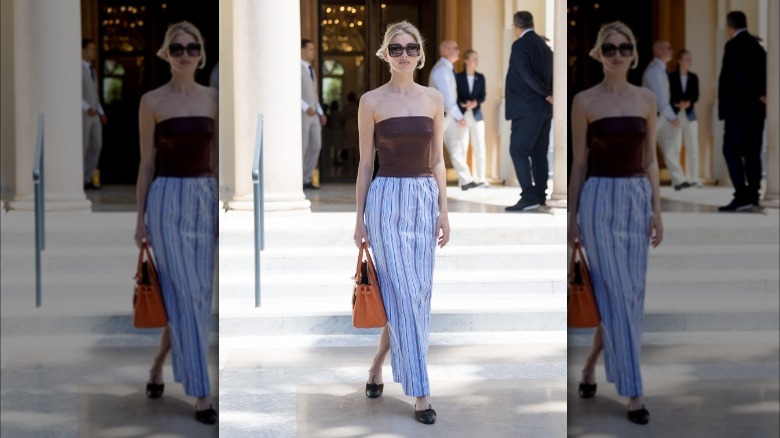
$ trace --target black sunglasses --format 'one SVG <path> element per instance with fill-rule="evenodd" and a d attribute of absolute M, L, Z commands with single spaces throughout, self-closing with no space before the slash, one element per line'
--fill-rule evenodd
<path fill-rule="evenodd" d="M 177 58 L 183 56 L 185 49 L 189 56 L 193 57 L 197 57 L 201 55 L 202 46 L 198 43 L 189 43 L 186 47 L 183 45 L 178 43 L 174 43 L 169 45 L 168 50 L 169 54 L 173 57 Z"/>
<path fill-rule="evenodd" d="M 388 52 L 389 56 L 394 57 L 398 57 L 402 55 L 405 49 L 408 56 L 415 57 L 420 55 L 420 44 L 414 43 L 409 43 L 405 47 L 399 44 L 392 44 L 388 45 Z"/>
<path fill-rule="evenodd" d="M 622 43 L 618 46 L 610 43 L 606 43 L 601 45 L 601 52 L 603 56 L 608 57 L 614 57 L 619 50 L 621 56 L 625 57 L 629 57 L 633 56 L 634 52 L 634 45 L 630 43 Z"/>

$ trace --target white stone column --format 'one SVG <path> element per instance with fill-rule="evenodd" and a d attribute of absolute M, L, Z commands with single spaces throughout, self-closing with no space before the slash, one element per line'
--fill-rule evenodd
<path fill-rule="evenodd" d="M 767 39 L 766 43 L 767 53 L 767 113 L 766 124 L 767 150 L 766 165 L 767 175 L 766 182 L 767 188 L 763 203 L 768 206 L 780 207 L 780 129 L 779 125 L 780 117 L 780 16 L 780 4 L 776 1 L 769 1 L 767 18 L 769 22 L 767 28 Z"/>
<path fill-rule="evenodd" d="M 565 0 L 555 0 L 555 11 L 548 11 L 554 15 L 554 27 L 553 25 L 555 49 L 553 53 L 553 94 L 554 98 L 553 111 L 553 163 L 549 164 L 553 166 L 553 189 L 550 205 L 565 207 L 567 203 L 567 139 L 568 135 L 567 126 L 567 40 L 567 17 L 566 13 L 567 5 Z"/>
<path fill-rule="evenodd" d="M 45 193 L 47 210 L 87 210 L 92 204 L 86 199 L 83 189 L 83 161 L 81 99 L 80 0 L 63 0 L 54 2 L 46 0 L 14 1 L 14 21 L 15 173 L 14 193 L 9 208 L 19 210 L 34 210 L 34 188 L 32 179 L 38 112 L 45 115 Z"/>
<path fill-rule="evenodd" d="M 265 211 L 310 211 L 310 203 L 304 196 L 302 186 L 302 165 L 300 89 L 300 5 L 298 1 L 276 0 L 233 0 L 233 34 L 234 100 L 235 182 L 233 196 L 227 208 L 242 210 L 253 209 L 253 202 L 251 173 L 258 113 L 264 113 L 264 131 Z"/>

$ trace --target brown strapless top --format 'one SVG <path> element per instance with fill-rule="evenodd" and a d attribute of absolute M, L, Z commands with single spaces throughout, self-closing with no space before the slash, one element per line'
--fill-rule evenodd
<path fill-rule="evenodd" d="M 638 116 L 620 116 L 599 119 L 589 123 L 587 133 L 587 145 L 589 150 L 590 176 L 613 177 L 621 177 L 640 176 L 645 174 L 644 165 L 645 139 L 647 130 L 646 119 Z"/>
<path fill-rule="evenodd" d="M 212 143 L 214 135 L 214 121 L 211 117 L 203 116 L 187 116 L 167 119 L 157 123 L 155 129 L 155 144 L 157 152 L 157 176 L 172 177 L 197 177 L 214 175 L 211 163 Z"/>
<path fill-rule="evenodd" d="M 401 116 L 382 120 L 375 124 L 374 140 L 378 155 L 379 165 L 377 176 L 390 177 L 416 177 L 433 175 L 430 165 L 430 159 L 433 134 L 433 120 L 426 116 Z"/>

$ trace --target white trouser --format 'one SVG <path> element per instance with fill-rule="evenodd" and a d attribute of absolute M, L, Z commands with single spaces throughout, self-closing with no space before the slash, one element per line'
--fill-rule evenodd
<path fill-rule="evenodd" d="M 320 119 L 319 115 L 312 116 L 302 113 L 302 142 L 303 184 L 311 183 L 313 172 L 317 165 L 321 148 L 322 140 Z"/>
<path fill-rule="evenodd" d="M 92 174 L 98 166 L 102 145 L 102 126 L 100 117 L 98 115 L 92 116 L 88 116 L 85 111 L 82 115 L 83 139 L 83 179 L 85 184 L 92 182 Z"/>
<path fill-rule="evenodd" d="M 680 120 L 680 128 L 677 132 L 675 138 L 677 152 L 681 150 L 683 138 L 686 150 L 686 159 L 685 174 L 688 182 L 695 183 L 699 183 L 699 153 L 698 130 L 698 124 L 696 120 L 692 121 L 688 120 L 685 110 L 681 110 L 678 114 L 678 120 Z"/>
<path fill-rule="evenodd" d="M 673 124 L 663 115 L 659 115 L 657 125 L 657 141 L 663 157 L 666 167 L 670 174 L 672 181 L 672 185 L 676 186 L 685 182 L 685 176 L 680 161 L 681 144 L 676 141 L 676 138 L 679 134 L 680 128 L 675 128 Z"/>
<path fill-rule="evenodd" d="M 468 145 L 470 139 L 472 148 L 474 171 L 474 180 L 477 182 L 486 182 L 486 160 L 485 137 L 485 124 L 484 120 L 477 121 L 470 109 L 463 115 L 467 122 L 467 128 L 463 143 L 464 147 Z"/>
<path fill-rule="evenodd" d="M 447 114 L 444 120 L 444 143 L 449 154 L 450 160 L 458 176 L 458 183 L 461 187 L 473 181 L 470 170 L 467 163 L 466 153 L 468 137 L 468 128 L 461 127 L 451 114 Z"/>

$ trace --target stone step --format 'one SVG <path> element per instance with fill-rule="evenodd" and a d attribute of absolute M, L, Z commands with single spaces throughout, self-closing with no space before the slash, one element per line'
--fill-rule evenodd
<path fill-rule="evenodd" d="M 453 271 L 483 269 L 529 270 L 559 268 L 566 264 L 566 244 L 548 244 L 546 245 L 505 245 L 495 246 L 473 245 L 450 245 L 436 250 L 435 271 Z M 261 252 L 261 273 L 321 271 L 342 271 L 356 265 L 358 251 L 355 246 L 342 246 L 337 247 L 283 248 L 268 249 Z M 220 273 L 224 275 L 245 272 L 254 272 L 254 249 L 246 245 L 234 246 L 223 244 L 220 248 Z"/>
<path fill-rule="evenodd" d="M 776 244 L 760 244 L 702 245 L 674 245 L 664 243 L 657 248 L 651 249 L 649 253 L 649 268 L 650 272 L 667 271 L 683 271 L 692 270 L 696 271 L 708 269 L 715 270 L 754 269 L 752 270 L 776 269 L 780 264 L 780 247 Z"/>
<path fill-rule="evenodd" d="M 560 212 L 554 214 L 544 214 L 523 216 L 476 213 L 451 213 L 449 217 L 451 227 L 450 244 L 463 245 L 507 245 L 530 244 L 566 244 L 566 215 Z M 349 246 L 353 240 L 355 221 L 355 213 L 316 213 L 318 214 L 289 216 L 277 215 L 267 215 L 265 224 L 267 249 L 280 248 L 297 248 Z M 230 211 L 220 219 L 220 244 L 231 246 L 247 246 L 253 249 L 253 234 L 254 220 L 251 214 Z"/>
<path fill-rule="evenodd" d="M 566 271 L 562 269 L 540 269 L 533 271 L 495 271 L 481 270 L 450 272 L 434 271 L 434 296 L 438 294 L 454 297 L 464 297 L 488 291 L 498 301 L 516 296 L 534 297 L 557 296 L 563 297 L 566 291 Z M 716 295 L 730 295 L 737 289 L 742 293 L 773 294 L 777 296 L 780 290 L 780 273 L 775 269 L 760 269 L 756 270 L 734 269 L 726 270 L 722 269 L 718 271 L 700 270 L 690 270 L 674 272 L 651 272 L 647 278 L 647 296 L 671 297 L 683 293 L 692 293 L 702 299 Z M 291 297 L 308 300 L 331 300 L 338 301 L 340 297 L 350 294 L 352 287 L 351 272 L 314 271 L 294 274 L 286 273 L 270 273 L 261 277 L 261 295 L 267 297 Z M 238 299 L 254 296 L 254 276 L 250 271 L 241 275 L 233 274 L 220 276 L 220 293 L 223 299 Z"/>

